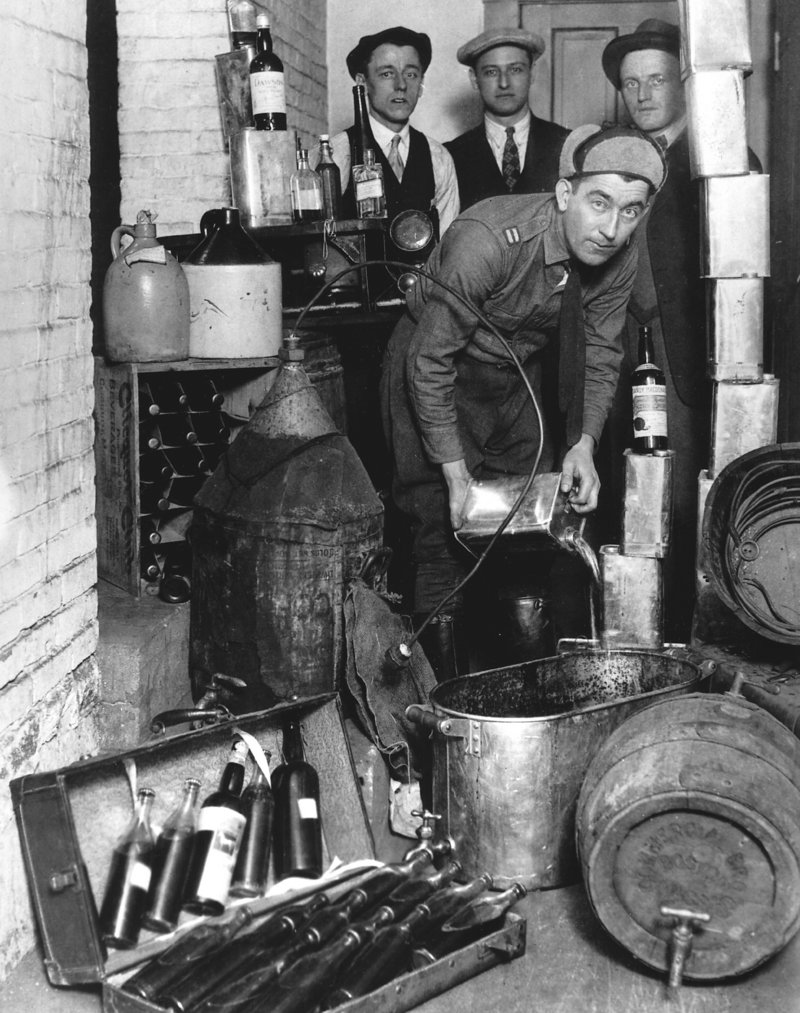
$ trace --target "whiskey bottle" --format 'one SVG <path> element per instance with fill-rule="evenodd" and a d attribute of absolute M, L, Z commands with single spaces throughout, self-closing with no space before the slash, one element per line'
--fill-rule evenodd
<path fill-rule="evenodd" d="M 373 148 L 367 148 L 364 153 L 364 165 L 354 165 L 352 170 L 357 212 L 358 218 L 385 218 L 387 213 L 382 165 L 376 164 Z"/>
<path fill-rule="evenodd" d="M 222 913 L 225 907 L 245 824 L 240 796 L 242 790 L 247 747 L 243 741 L 237 740 L 232 749 L 218 788 L 204 800 L 199 815 L 183 907 L 196 914 L 218 915 Z"/>
<path fill-rule="evenodd" d="M 322 181 L 317 172 L 310 168 L 308 160 L 308 153 L 306 149 L 300 149 L 297 168 L 290 177 L 290 192 L 293 220 L 297 223 L 320 220 L 323 216 L 323 198 Z"/>
<path fill-rule="evenodd" d="M 234 896 L 257 896 L 263 894 L 266 888 L 273 828 L 274 799 L 271 787 L 261 769 L 257 766 L 250 782 L 243 792 L 242 801 L 246 822 L 243 840 L 239 853 L 230 892 Z"/>
<path fill-rule="evenodd" d="M 643 326 L 639 328 L 638 364 L 632 375 L 633 449 L 636 453 L 651 454 L 657 450 L 666 450 L 668 445 L 667 404 L 666 384 L 663 371 L 655 364 L 651 327 Z"/>
<path fill-rule="evenodd" d="M 316 878 L 322 874 L 322 846 L 320 812 L 319 781 L 317 770 L 304 759 L 300 725 L 296 719 L 289 719 L 283 728 L 283 753 L 285 761 L 273 775 L 273 790 L 275 794 L 275 835 L 274 840 L 276 873 L 279 880 L 291 876 Z"/>
<path fill-rule="evenodd" d="M 139 790 L 133 818 L 128 828 L 115 846 L 99 916 L 100 935 L 108 946 L 122 949 L 131 948 L 137 944 L 151 879 L 155 840 L 150 824 L 150 814 L 155 795 L 153 791 L 145 788 Z"/>
<path fill-rule="evenodd" d="M 250 65 L 249 78 L 255 127 L 259 130 L 287 130 L 287 125 L 284 76 L 284 70 L 282 62 L 274 52 L 269 19 L 266 14 L 257 14 L 257 53 Z"/>
<path fill-rule="evenodd" d="M 197 779 L 189 778 L 184 781 L 182 800 L 166 821 L 158 837 L 155 848 L 147 908 L 143 920 L 143 925 L 155 932 L 170 932 L 176 928 L 188 872 L 196 824 L 195 809 L 200 783 Z"/>

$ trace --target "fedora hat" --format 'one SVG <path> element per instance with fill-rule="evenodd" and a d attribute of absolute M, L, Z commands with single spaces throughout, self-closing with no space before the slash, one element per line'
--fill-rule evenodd
<path fill-rule="evenodd" d="M 415 32 L 403 26 L 396 26 L 371 35 L 362 36 L 358 43 L 346 57 L 346 64 L 351 77 L 355 78 L 357 73 L 363 73 L 373 52 L 382 44 L 392 44 L 400 46 L 409 46 L 415 48 L 420 58 L 423 74 L 428 70 L 432 56 L 431 40 L 427 34 Z"/>
<path fill-rule="evenodd" d="M 680 31 L 678 26 L 655 18 L 650 18 L 642 22 L 633 33 L 620 36 L 609 42 L 602 54 L 602 66 L 607 77 L 616 89 L 620 89 L 620 66 L 623 58 L 630 52 L 652 49 L 659 50 L 672 54 L 679 59 L 680 49 Z"/>

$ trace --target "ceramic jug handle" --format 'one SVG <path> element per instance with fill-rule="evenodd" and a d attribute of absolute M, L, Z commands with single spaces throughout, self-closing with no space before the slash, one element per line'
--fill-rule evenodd
<path fill-rule="evenodd" d="M 220 223 L 220 217 L 224 209 L 210 209 L 201 216 L 200 223 L 200 231 L 205 238 L 212 232 L 218 228 Z"/>
<path fill-rule="evenodd" d="M 110 240 L 112 256 L 114 260 L 119 256 L 121 249 L 121 236 L 127 235 L 134 239 L 134 232 L 133 227 L 126 225 L 121 225 L 114 229 L 111 235 L 111 240 Z"/>

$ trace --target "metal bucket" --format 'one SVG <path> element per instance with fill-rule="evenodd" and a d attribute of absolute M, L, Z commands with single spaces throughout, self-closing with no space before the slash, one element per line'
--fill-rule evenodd
<path fill-rule="evenodd" d="M 579 651 L 462 677 L 439 684 L 430 694 L 430 708 L 408 708 L 407 717 L 433 731 L 433 805 L 457 846 L 457 856 L 468 878 L 491 869 L 495 884 L 504 887 L 518 880 L 530 890 L 574 883 L 579 877 L 574 838 L 575 808 L 585 770 L 608 735 L 631 714 L 661 697 L 697 691 L 707 674 L 683 652 L 672 654 L 632 651 Z"/>

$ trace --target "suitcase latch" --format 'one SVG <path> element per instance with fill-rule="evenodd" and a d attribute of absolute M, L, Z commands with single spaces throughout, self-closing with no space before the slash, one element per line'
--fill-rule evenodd
<path fill-rule="evenodd" d="M 49 886 L 52 893 L 60 893 L 70 888 L 77 887 L 79 882 L 77 868 L 73 866 L 65 870 L 52 874 L 49 879 Z"/>

